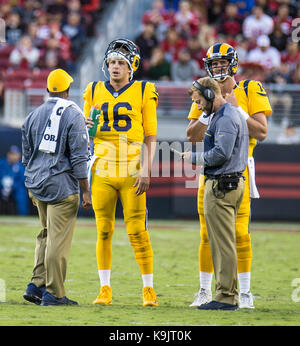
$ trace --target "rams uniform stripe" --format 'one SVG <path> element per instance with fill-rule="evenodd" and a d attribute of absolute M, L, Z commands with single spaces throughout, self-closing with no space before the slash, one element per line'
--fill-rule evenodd
<path fill-rule="evenodd" d="M 92 85 L 92 100 L 93 100 L 95 88 L 98 82 L 96 81 L 94 81 Z"/>
<path fill-rule="evenodd" d="M 142 81 L 142 98 L 143 98 L 145 87 L 147 82 L 146 81 Z"/>
<path fill-rule="evenodd" d="M 229 53 L 234 51 L 234 49 L 229 45 L 225 43 L 220 43 L 216 44 L 210 48 L 207 54 L 208 57 L 212 57 L 215 54 L 221 55 L 223 56 Z"/>
<path fill-rule="evenodd" d="M 222 44 L 221 43 L 217 43 L 219 44 L 215 44 L 213 47 L 213 51 L 212 54 L 215 54 L 220 52 L 220 48 Z"/>
<path fill-rule="evenodd" d="M 247 98 L 248 96 L 248 85 L 250 81 L 251 80 L 246 80 L 244 83 L 243 88 L 244 86 L 244 91 L 245 91 Z"/>
<path fill-rule="evenodd" d="M 226 44 L 221 44 L 221 45 L 219 50 L 222 55 L 222 56 L 227 54 L 228 52 L 228 48 L 230 47 Z"/>

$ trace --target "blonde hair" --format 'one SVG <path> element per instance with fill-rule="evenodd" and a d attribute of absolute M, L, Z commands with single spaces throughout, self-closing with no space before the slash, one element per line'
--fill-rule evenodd
<path fill-rule="evenodd" d="M 214 92 L 215 96 L 221 96 L 221 90 L 218 82 L 217 82 L 213 79 L 209 77 L 205 77 L 198 79 L 197 82 L 204 87 L 207 88 L 211 89 Z M 195 92 L 198 92 L 201 96 L 202 94 L 202 92 L 197 87 L 193 85 L 189 90 L 188 92 L 190 96 Z"/>

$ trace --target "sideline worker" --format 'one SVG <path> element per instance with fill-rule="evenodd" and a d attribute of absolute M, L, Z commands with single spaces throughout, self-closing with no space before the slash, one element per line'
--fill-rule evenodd
<path fill-rule="evenodd" d="M 237 261 L 235 229 L 236 214 L 242 200 L 244 189 L 244 181 L 242 174 L 247 164 L 249 136 L 247 124 L 232 104 L 227 102 L 222 96 L 219 84 L 208 76 L 195 81 L 189 92 L 192 99 L 211 119 L 204 138 L 204 153 L 185 153 L 183 158 L 204 166 L 205 183 L 204 198 L 204 213 L 215 272 L 216 286 L 216 294 L 215 299 L 208 303 L 200 305 L 197 309 L 214 310 L 238 310 L 237 271 Z"/>
<path fill-rule="evenodd" d="M 72 77 L 62 69 L 56 69 L 49 74 L 47 81 L 47 90 L 50 96 L 46 102 L 28 115 L 22 127 L 22 143 L 23 149 L 22 162 L 25 167 L 25 185 L 29 190 L 29 194 L 33 202 L 37 206 L 42 229 L 36 239 L 35 259 L 32 278 L 24 294 L 24 299 L 39 305 L 77 305 L 77 302 L 68 299 L 65 295 L 64 280 L 65 282 L 68 257 L 80 201 L 79 184 L 82 191 L 82 207 L 87 210 L 91 205 L 91 199 L 88 184 L 88 172 L 87 168 L 88 154 L 88 135 L 83 114 L 79 107 L 73 102 L 68 100 L 70 84 L 74 81 Z"/>

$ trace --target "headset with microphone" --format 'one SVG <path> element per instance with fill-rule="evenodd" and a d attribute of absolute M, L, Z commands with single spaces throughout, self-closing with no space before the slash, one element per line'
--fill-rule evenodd
<path fill-rule="evenodd" d="M 213 102 L 215 98 L 215 95 L 212 89 L 202 86 L 197 80 L 193 82 L 193 86 L 197 88 L 201 93 L 206 100 L 211 103 L 211 108 L 209 114 L 203 115 L 205 118 L 210 116 L 210 115 L 212 112 L 213 106 Z"/>
<path fill-rule="evenodd" d="M 193 82 L 193 86 L 195 86 L 202 94 L 206 100 L 212 102 L 214 100 L 215 96 L 214 92 L 209 88 L 202 86 L 197 80 Z"/>

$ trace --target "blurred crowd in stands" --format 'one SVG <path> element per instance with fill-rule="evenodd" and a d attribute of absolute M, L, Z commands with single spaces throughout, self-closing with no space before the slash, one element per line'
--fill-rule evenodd
<path fill-rule="evenodd" d="M 1 48 L 9 51 L 9 65 L 13 67 L 32 68 L 37 67 L 51 69 L 59 65 L 69 70 L 74 70 L 74 64 L 80 53 L 80 49 L 85 41 L 86 37 L 90 37 L 94 35 L 94 25 L 100 6 L 101 0 L 48 0 L 44 1 L 34 0 L 0 0 L 0 16 L 5 20 L 6 26 L 6 47 Z M 1 69 L 5 68 L 7 61 L 1 59 L 0 64 Z"/>
<path fill-rule="evenodd" d="M 25 180 L 24 171 L 24 167 L 21 162 L 21 151 L 19 147 L 13 144 L 9 149 L 5 157 L 0 157 L 0 214 L 10 215 L 8 214 L 29 215 L 29 200 L 27 191 L 24 184 Z"/>
<path fill-rule="evenodd" d="M 300 1 L 294 0 L 154 0 L 152 8 L 143 15 L 142 22 L 142 32 L 134 39 L 141 49 L 142 67 L 136 75 L 136 79 L 142 79 L 182 81 L 191 80 L 204 75 L 203 62 L 207 49 L 216 42 L 227 42 L 236 49 L 239 57 L 239 73 L 236 79 L 255 79 L 269 83 L 300 83 L 300 45 L 293 37 L 292 32 L 295 28 L 292 23 L 293 19 L 300 17 Z M 300 39 L 300 33 L 298 33 L 298 42 Z"/>
<path fill-rule="evenodd" d="M 54 68 L 63 68 L 73 74 L 76 70 L 76 63 L 86 39 L 95 35 L 95 24 L 100 14 L 103 4 L 113 0 L 17 0 L 16 0 L 0 0 L 0 18 L 4 20 L 6 41 L 0 43 L 0 109 L 3 104 L 4 90 L 10 88 L 45 88 L 45 76 Z"/>
<path fill-rule="evenodd" d="M 143 15 L 141 22 L 142 31 L 134 39 L 141 51 L 141 66 L 135 75 L 135 79 L 159 80 L 185 82 L 193 80 L 206 74 L 203 68 L 203 60 L 209 47 L 217 42 L 227 42 L 237 50 L 239 61 L 237 80 L 246 79 L 255 79 L 267 83 L 276 83 L 280 88 L 269 94 L 273 109 L 272 119 L 282 123 L 283 132 L 276 141 L 281 144 L 295 144 L 300 142 L 300 138 L 295 126 L 300 124 L 300 120 L 292 122 L 290 114 L 299 112 L 298 94 L 281 92 L 280 85 L 288 84 L 300 84 L 300 30 L 295 30 L 299 23 L 292 20 L 300 17 L 300 0 L 153 0 L 152 8 Z M 0 17 L 5 23 L 6 43 L 0 42 L 0 110 L 3 106 L 4 92 L 6 88 L 45 88 L 45 81 L 49 71 L 55 68 L 64 68 L 71 74 L 76 72 L 76 64 L 87 39 L 96 35 L 95 25 L 104 5 L 115 0 L 0 0 Z M 12 203 L 16 206 L 14 213 L 25 215 L 29 214 L 28 197 L 24 185 L 24 169 L 22 165 L 20 148 L 13 144 L 7 153 L 6 157 L 0 158 L 0 213 L 8 213 L 13 210 Z M 276 113 L 276 105 L 281 103 L 282 107 Z"/>
<path fill-rule="evenodd" d="M 184 81 L 193 79 L 204 74 L 202 60 L 209 46 L 216 42 L 226 42 L 232 45 L 238 52 L 240 69 L 238 78 L 250 78 L 273 83 L 300 83 L 300 54 L 299 43 L 292 40 L 293 19 L 300 16 L 300 1 L 296 0 L 153 0 L 152 8 L 142 16 L 142 31 L 135 40 L 141 50 L 142 66 L 136 75 L 136 79 L 142 79 Z M 22 80 L 30 87 L 40 87 L 39 80 L 45 76 L 49 70 L 58 67 L 64 68 L 71 73 L 76 70 L 76 63 L 86 39 L 95 35 L 95 25 L 103 4 L 113 0 L 0 0 L 0 17 L 6 21 L 6 45 L 0 44 L 0 95 L 3 95 L 4 86 L 3 81 L 8 73 L 10 81 L 15 84 Z M 30 71 L 32 78 L 27 78 L 26 72 Z M 45 74 L 39 75 L 41 70 L 46 70 Z M 13 74 L 16 69 L 19 73 Z"/>

